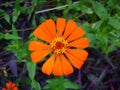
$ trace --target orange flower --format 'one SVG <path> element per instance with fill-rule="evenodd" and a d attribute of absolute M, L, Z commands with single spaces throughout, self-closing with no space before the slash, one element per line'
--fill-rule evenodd
<path fill-rule="evenodd" d="M 56 76 L 68 75 L 72 73 L 73 73 L 73 66 L 78 69 L 80 69 L 84 63 L 88 55 L 87 51 L 83 50 L 83 48 L 87 48 L 89 44 L 88 43 L 88 38 L 81 37 L 85 34 L 85 31 L 81 28 L 77 27 L 77 23 L 72 20 L 69 20 L 66 24 L 66 20 L 63 18 L 58 18 L 56 22 L 56 23 L 51 19 L 49 19 L 47 20 L 37 27 L 33 33 L 33 35 L 37 37 L 39 39 L 44 41 L 44 44 L 43 42 L 35 41 L 35 40 L 30 42 L 29 46 L 29 50 L 31 50 L 33 51 L 31 55 L 32 62 L 36 62 L 35 63 L 39 62 L 45 57 L 49 54 L 52 53 L 52 56 L 43 64 L 42 68 L 42 72 L 48 75 L 49 75 L 52 73 Z"/>
<path fill-rule="evenodd" d="M 2 88 L 2 90 L 18 90 L 18 89 L 15 84 L 11 82 L 7 82 L 6 84 L 6 88 Z"/>

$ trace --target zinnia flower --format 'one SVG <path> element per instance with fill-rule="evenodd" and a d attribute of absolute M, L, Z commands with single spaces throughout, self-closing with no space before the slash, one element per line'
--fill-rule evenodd
<path fill-rule="evenodd" d="M 31 56 L 32 62 L 36 63 L 41 61 L 44 58 L 51 53 L 52 53 L 49 59 L 45 61 L 45 62 L 42 67 L 42 72 L 48 75 L 49 75 L 52 73 L 56 76 L 68 75 L 72 73 L 73 73 L 73 67 L 80 69 L 84 63 L 88 55 L 87 51 L 83 50 L 83 49 L 88 47 L 88 38 L 81 37 L 85 34 L 85 31 L 81 28 L 77 27 L 77 23 L 72 20 L 69 20 L 66 24 L 66 20 L 63 18 L 57 18 L 56 24 L 52 19 L 49 19 L 47 20 L 37 27 L 33 33 L 34 36 L 41 40 L 43 40 L 43 42 L 37 41 L 35 40 L 30 42 L 29 46 L 29 50 L 32 50 Z"/>
<path fill-rule="evenodd" d="M 16 83 L 8 82 L 7 81 L 6 86 L 5 88 L 2 88 L 2 90 L 18 90 L 18 89 L 15 84 Z"/>

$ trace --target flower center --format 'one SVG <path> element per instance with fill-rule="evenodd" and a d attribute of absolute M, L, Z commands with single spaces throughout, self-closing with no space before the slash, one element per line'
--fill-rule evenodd
<path fill-rule="evenodd" d="M 51 48 L 55 51 L 53 52 L 57 54 L 57 55 L 65 52 L 66 51 L 67 43 L 68 45 L 67 41 L 62 38 L 58 37 L 56 37 L 52 42 L 50 45 L 51 45 Z"/>

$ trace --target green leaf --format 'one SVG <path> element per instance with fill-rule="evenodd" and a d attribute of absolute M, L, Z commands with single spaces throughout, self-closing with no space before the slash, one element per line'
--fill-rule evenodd
<path fill-rule="evenodd" d="M 41 23 L 45 21 L 46 19 L 46 18 L 42 16 L 41 15 L 40 20 Z"/>
<path fill-rule="evenodd" d="M 24 79 L 21 79 L 17 82 L 20 83 L 24 83 L 30 85 L 31 85 L 32 82 L 31 79 L 27 78 L 22 78 Z"/>
<path fill-rule="evenodd" d="M 7 7 L 12 6 L 12 3 L 8 2 L 6 2 L 5 5 Z"/>
<path fill-rule="evenodd" d="M 28 50 L 28 46 L 25 42 L 24 44 L 18 44 L 19 46 L 18 51 L 17 49 L 15 56 L 16 54 L 17 59 L 22 62 L 23 58 L 26 57 L 27 59 L 28 53 L 27 48 Z"/>
<path fill-rule="evenodd" d="M 14 8 L 17 10 L 20 10 L 21 8 L 20 3 L 24 1 L 22 0 L 15 0 Z"/>
<path fill-rule="evenodd" d="M 41 88 L 39 82 L 38 82 L 34 80 L 32 82 L 32 87 L 36 89 L 34 90 L 41 90 Z"/>
<path fill-rule="evenodd" d="M 65 8 L 63 11 L 63 15 L 65 16 L 68 15 L 69 11 L 70 11 L 69 8 Z"/>
<path fill-rule="evenodd" d="M 0 9 L 0 15 L 3 15 L 5 12 L 3 9 Z"/>
<path fill-rule="evenodd" d="M 37 5 L 37 1 L 39 0 L 32 0 L 31 4 L 33 5 L 31 6 L 36 6 Z"/>
<path fill-rule="evenodd" d="M 58 77 L 51 79 L 47 80 L 47 84 L 48 83 L 44 88 L 46 90 L 65 90 L 64 85 L 64 81 L 63 77 Z"/>
<path fill-rule="evenodd" d="M 5 20 L 10 24 L 10 15 L 9 17 L 8 12 L 7 14 L 4 10 L 0 9 L 0 15 L 3 15 Z"/>
<path fill-rule="evenodd" d="M 14 9 L 13 14 L 13 18 L 12 19 L 13 23 L 15 23 L 17 19 L 20 14 L 20 10 Z"/>
<path fill-rule="evenodd" d="M 27 62 L 27 68 L 30 79 L 33 80 L 35 75 L 36 67 L 36 63 L 29 62 L 28 64 Z"/>
<path fill-rule="evenodd" d="M 31 33 L 28 38 L 30 39 L 28 40 L 38 40 L 38 38 L 37 38 Z"/>
<path fill-rule="evenodd" d="M 100 19 L 106 19 L 108 15 L 107 12 L 106 8 L 100 3 L 96 1 L 92 3 L 93 9 L 94 11 Z"/>
<path fill-rule="evenodd" d="M 4 19 L 10 24 L 10 17 L 6 12 L 4 15 Z"/>
<path fill-rule="evenodd" d="M 2 25 L 0 23 L 0 28 L 2 28 Z"/>
<path fill-rule="evenodd" d="M 68 79 L 64 79 L 64 87 L 68 89 L 74 89 L 79 90 L 80 86 L 74 83 L 73 83 L 69 80 Z"/>
<path fill-rule="evenodd" d="M 4 35 L 4 39 L 8 40 L 15 39 L 21 39 L 21 38 L 12 34 L 7 33 Z"/>
<path fill-rule="evenodd" d="M 108 24 L 115 28 L 115 29 L 120 30 L 120 22 L 117 20 L 113 18 L 110 18 Z"/>
<path fill-rule="evenodd" d="M 93 13 L 92 9 L 87 7 L 84 5 L 81 6 L 81 11 L 84 13 L 88 14 L 92 14 Z"/>
<path fill-rule="evenodd" d="M 97 22 L 92 24 L 92 28 L 96 30 L 98 30 L 101 26 L 104 21 L 102 20 L 101 20 Z"/>
<path fill-rule="evenodd" d="M 44 89 L 51 90 L 61 90 L 74 89 L 79 90 L 80 86 L 74 83 L 72 83 L 72 82 L 68 80 L 63 78 L 64 77 L 58 77 L 56 78 L 47 80 L 47 84 L 48 83 L 44 88 Z M 54 83 L 53 84 L 53 82 L 54 82 Z"/>
<path fill-rule="evenodd" d="M 2 33 L 0 33 L 0 39 L 1 41 L 4 37 L 4 34 Z"/>
<path fill-rule="evenodd" d="M 109 45 L 107 51 L 109 53 L 115 50 L 116 48 L 116 46 L 114 45 Z"/>
<path fill-rule="evenodd" d="M 34 14 L 32 21 L 32 25 L 35 27 L 37 27 L 35 16 Z"/>
<path fill-rule="evenodd" d="M 18 33 L 17 30 L 13 24 L 12 27 L 12 33 L 13 35 L 18 37 Z"/>

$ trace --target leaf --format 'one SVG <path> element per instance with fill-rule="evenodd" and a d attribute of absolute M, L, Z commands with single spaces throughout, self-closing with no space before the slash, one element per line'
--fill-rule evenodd
<path fill-rule="evenodd" d="M 51 90 L 63 90 L 70 89 L 74 89 L 78 90 L 80 87 L 80 86 L 76 84 L 71 82 L 71 81 L 68 80 L 63 78 L 64 77 L 58 77 L 56 78 L 47 80 L 47 84 L 48 83 L 44 88 L 44 89 Z M 54 83 L 53 84 L 53 82 L 54 82 Z"/>
<path fill-rule="evenodd" d="M 84 5 L 81 6 L 81 11 L 84 13 L 88 14 L 92 14 L 93 13 L 92 9 L 87 7 Z"/>
<path fill-rule="evenodd" d="M 36 89 L 34 90 L 41 90 L 41 88 L 39 82 L 38 82 L 34 80 L 32 82 L 32 87 Z"/>
<path fill-rule="evenodd" d="M 117 19 L 111 18 L 110 17 L 108 24 L 115 28 L 115 29 L 120 30 L 120 23 Z"/>
<path fill-rule="evenodd" d="M 35 27 L 37 27 L 35 16 L 34 14 L 32 21 L 32 25 Z"/>
<path fill-rule="evenodd" d="M 32 81 L 28 78 L 24 78 L 22 79 L 21 79 L 17 82 L 22 83 L 24 83 L 30 85 L 31 85 Z"/>
<path fill-rule="evenodd" d="M 13 18 L 12 19 L 13 23 L 15 23 L 17 19 L 20 14 L 20 10 L 14 9 L 13 14 Z"/>
<path fill-rule="evenodd" d="M 17 30 L 13 24 L 12 26 L 12 34 L 18 37 L 18 33 Z"/>
<path fill-rule="evenodd" d="M 109 53 L 115 50 L 116 49 L 118 48 L 114 45 L 109 45 L 107 51 L 107 53 Z"/>
<path fill-rule="evenodd" d="M 65 90 L 64 84 L 64 80 L 63 77 L 58 77 L 51 79 L 47 80 L 47 84 L 48 83 L 44 88 L 46 90 Z M 54 83 L 53 84 L 53 82 L 54 82 Z"/>
<path fill-rule="evenodd" d="M 107 12 L 106 8 L 100 3 L 96 1 L 92 3 L 93 9 L 94 11 L 100 19 L 106 19 L 108 15 Z"/>
<path fill-rule="evenodd" d="M 4 34 L 2 33 L 0 33 L 0 39 L 1 41 L 4 37 Z"/>
<path fill-rule="evenodd" d="M 24 44 L 18 44 L 19 46 L 17 50 L 15 56 L 16 54 L 16 56 L 19 61 L 24 60 L 22 59 L 28 55 L 27 49 L 28 47 L 28 44 L 27 46 L 25 42 Z"/>
<path fill-rule="evenodd" d="M 10 17 L 6 12 L 4 15 L 4 19 L 10 24 Z"/>
<path fill-rule="evenodd" d="M 64 79 L 64 87 L 66 88 L 79 90 L 80 86 L 76 84 L 71 82 L 70 80 L 66 79 Z"/>
<path fill-rule="evenodd" d="M 15 76 L 17 77 L 17 66 L 15 60 L 15 56 L 12 56 L 12 57 L 9 62 L 9 65 L 10 69 L 14 75 Z"/>
<path fill-rule="evenodd" d="M 20 2 L 21 4 L 22 0 L 16 0 L 14 6 L 15 9 L 19 11 L 21 9 Z"/>
<path fill-rule="evenodd" d="M 22 39 L 20 37 L 7 33 L 4 35 L 4 39 L 8 40 L 15 39 L 15 40 L 18 39 Z"/>
<path fill-rule="evenodd" d="M 12 6 L 12 3 L 8 2 L 6 2 L 5 5 L 7 7 Z"/>
<path fill-rule="evenodd" d="M 41 16 L 40 18 L 40 22 L 44 22 L 46 20 L 45 17 Z"/>
<path fill-rule="evenodd" d="M 5 13 L 6 12 L 2 9 L 0 9 L 0 13 L 2 16 L 4 12 Z"/>
<path fill-rule="evenodd" d="M 37 5 L 37 1 L 39 0 L 32 0 L 31 4 L 33 5 L 31 6 L 36 6 Z"/>
<path fill-rule="evenodd" d="M 28 64 L 27 62 L 27 66 L 28 74 L 31 80 L 33 80 L 35 75 L 36 67 L 36 63 L 29 62 Z"/>
<path fill-rule="evenodd" d="M 65 8 L 63 11 L 63 15 L 65 16 L 68 15 L 69 11 L 70 11 L 69 8 Z"/>
<path fill-rule="evenodd" d="M 96 30 L 98 30 L 101 26 L 104 21 L 101 20 L 97 22 L 92 24 L 92 28 Z"/>
<path fill-rule="evenodd" d="M 0 28 L 2 28 L 2 25 L 0 23 Z"/>
<path fill-rule="evenodd" d="M 8 12 L 7 14 L 4 10 L 0 9 L 0 15 L 3 15 L 5 20 L 10 24 L 10 15 L 9 17 Z"/>

